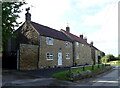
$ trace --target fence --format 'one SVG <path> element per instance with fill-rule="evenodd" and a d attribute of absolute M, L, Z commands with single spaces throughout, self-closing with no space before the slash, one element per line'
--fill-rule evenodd
<path fill-rule="evenodd" d="M 108 66 L 110 66 L 110 64 L 95 64 L 97 65 L 88 65 L 82 66 L 70 67 L 69 71 L 70 70 L 77 68 L 82 68 L 83 70 L 84 71 L 85 71 L 85 67 L 90 66 L 91 66 L 91 69 L 94 70 L 94 66 L 98 65 L 97 66 L 99 69 L 101 65 L 102 65 L 102 68 Z"/>
<path fill-rule="evenodd" d="M 78 70 L 75 71 L 77 72 L 72 72 L 72 69 L 81 68 L 83 72 L 83 73 L 82 74 L 88 74 L 87 75 L 88 77 L 89 73 L 89 71 L 85 68 L 89 66 L 92 68 L 89 70 L 95 70 L 97 68 L 102 68 L 103 69 L 105 67 L 110 66 L 110 64 L 97 64 L 95 65 L 90 65 L 80 66 L 74 67 L 70 67 L 69 72 L 69 77 L 72 78 L 72 81 L 79 78 L 78 76 L 82 76 L 81 75 L 81 72 Z M 84 73 L 84 72 L 86 72 L 88 73 Z M 86 75 L 84 75 L 84 76 L 85 76 Z"/>

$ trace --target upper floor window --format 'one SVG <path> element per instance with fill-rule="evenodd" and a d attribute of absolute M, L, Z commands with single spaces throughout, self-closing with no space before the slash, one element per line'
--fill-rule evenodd
<path fill-rule="evenodd" d="M 70 46 L 70 42 L 66 41 L 66 47 L 69 48 Z"/>
<path fill-rule="evenodd" d="M 79 42 L 76 42 L 76 46 L 79 47 Z"/>
<path fill-rule="evenodd" d="M 49 37 L 46 37 L 46 41 L 47 45 L 53 45 L 54 39 Z"/>
<path fill-rule="evenodd" d="M 66 53 L 66 59 L 70 59 L 70 54 L 68 53 Z"/>
<path fill-rule="evenodd" d="M 46 55 L 47 60 L 53 60 L 53 53 L 47 52 Z"/>

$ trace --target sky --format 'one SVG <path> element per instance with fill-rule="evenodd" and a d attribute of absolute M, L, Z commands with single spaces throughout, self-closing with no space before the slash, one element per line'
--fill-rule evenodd
<path fill-rule="evenodd" d="M 118 3 L 120 0 L 25 0 L 28 4 L 21 7 L 23 10 L 21 14 L 20 12 L 20 17 L 18 20 L 18 21 L 23 22 L 25 21 L 25 12 L 26 14 L 25 8 L 30 7 L 31 19 L 33 21 L 38 23 L 52 28 L 58 30 L 63 29 L 65 30 L 67 25 L 69 25 L 70 29 L 70 32 L 78 36 L 81 34 L 83 34 L 83 36 L 87 37 L 87 40 L 89 44 L 92 40 L 94 42 L 94 46 L 96 47 L 107 54 L 112 54 L 115 56 L 119 55 L 118 54 Z"/>

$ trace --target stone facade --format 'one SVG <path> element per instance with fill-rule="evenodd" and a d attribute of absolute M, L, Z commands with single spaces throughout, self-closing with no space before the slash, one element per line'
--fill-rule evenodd
<path fill-rule="evenodd" d="M 92 46 L 91 47 L 91 55 L 93 62 L 93 64 L 100 64 L 101 63 L 101 59 L 100 61 L 101 57 L 101 51 L 97 49 Z"/>
<path fill-rule="evenodd" d="M 72 42 L 67 41 L 54 38 L 52 39 L 54 40 L 53 45 L 48 45 L 46 41 L 46 38 L 50 36 L 39 35 L 41 34 L 28 22 L 25 22 L 21 30 L 18 30 L 19 35 L 20 34 L 22 34 L 18 37 L 23 36 L 25 41 L 22 41 L 22 38 L 18 38 L 20 42 L 19 51 L 20 49 L 19 61 L 18 66 L 20 70 L 29 70 L 45 68 L 63 67 L 71 66 L 75 64 L 73 63 L 77 63 L 77 65 L 93 64 L 95 59 L 97 62 L 98 58 L 98 51 L 95 52 L 95 50 L 88 45 L 86 44 L 78 43 L 74 42 L 75 44 Z M 58 65 L 59 60 L 58 56 L 58 53 L 60 53 L 62 54 L 61 59 L 62 57 L 62 64 L 60 65 Z M 47 53 L 52 53 L 52 55 L 53 59 L 47 59 Z M 66 42 L 69 42 L 70 46 L 68 47 L 66 47 Z M 67 59 L 67 54 L 70 57 L 68 58 Z M 91 54 L 93 54 L 92 52 L 94 51 L 94 55 Z"/>
<path fill-rule="evenodd" d="M 39 34 L 36 30 L 29 22 L 25 22 L 25 23 L 20 33 L 24 35 L 24 36 L 27 40 L 27 43 L 30 44 L 39 45 Z"/>
<path fill-rule="evenodd" d="M 95 60 L 96 64 L 100 64 L 102 62 L 98 59 L 102 58 L 99 56 L 101 56 L 100 53 L 102 53 L 98 50 L 95 50 Z"/>
<path fill-rule="evenodd" d="M 25 15 L 26 16 L 26 20 L 23 24 L 23 25 L 18 28 L 19 29 L 14 32 L 17 34 L 17 38 L 16 39 L 15 44 L 13 44 L 13 47 L 15 51 L 19 51 L 17 56 L 19 57 L 18 62 L 17 60 L 18 65 L 18 69 L 23 70 L 29 70 L 45 68 L 64 67 L 75 65 L 76 62 L 78 64 L 76 65 L 81 65 L 97 63 L 99 54 L 99 49 L 98 51 L 91 47 L 90 46 L 87 42 L 87 39 L 79 38 L 79 37 L 75 35 L 70 33 L 70 27 L 66 27 L 66 31 L 63 30 L 59 31 L 58 31 L 54 29 L 31 21 L 31 14 L 29 13 L 29 9 L 28 7 L 27 12 Z M 76 41 L 79 42 L 77 45 Z M 69 44 L 69 47 L 65 47 L 68 46 Z M 48 40 L 50 41 L 47 41 Z M 52 44 L 49 44 L 50 43 Z"/>
<path fill-rule="evenodd" d="M 19 69 L 22 70 L 30 70 L 37 69 L 38 65 L 38 46 L 36 45 L 24 44 L 20 44 L 19 56 L 20 58 L 19 57 L 19 62 L 18 66 L 19 64 Z"/>
<path fill-rule="evenodd" d="M 73 62 L 73 56 L 72 47 L 72 43 L 70 43 L 70 47 L 68 49 L 66 46 L 66 41 L 58 40 L 59 39 L 54 39 L 54 41 L 53 45 L 47 45 L 46 41 L 46 37 L 44 36 L 40 36 L 40 41 L 41 39 L 40 44 L 40 51 L 41 51 L 39 55 L 40 55 L 39 58 L 39 68 L 42 68 L 55 67 L 55 66 L 58 67 L 58 53 L 61 52 L 62 54 L 62 65 L 60 67 L 72 66 Z M 49 52 L 53 53 L 53 60 L 47 60 L 46 55 L 47 52 Z M 70 59 L 66 59 L 66 53 L 69 53 L 70 57 Z"/>
<path fill-rule="evenodd" d="M 97 64 L 95 58 L 95 48 L 91 47 L 91 57 L 93 61 L 93 64 Z"/>
<path fill-rule="evenodd" d="M 93 62 L 91 56 L 91 48 L 87 45 L 80 43 L 76 42 L 75 47 L 75 61 L 77 64 L 78 65 L 92 64 L 93 64 Z"/>

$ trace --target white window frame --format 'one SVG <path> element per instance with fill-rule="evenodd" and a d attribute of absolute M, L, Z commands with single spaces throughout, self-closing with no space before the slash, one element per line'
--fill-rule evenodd
<path fill-rule="evenodd" d="M 76 46 L 79 47 L 79 42 L 76 42 Z"/>
<path fill-rule="evenodd" d="M 49 52 L 47 52 L 46 55 L 46 59 L 49 60 L 53 60 L 53 55 L 54 57 L 53 53 Z M 48 56 L 48 54 L 49 54 L 49 55 Z M 48 57 L 49 57 L 49 58 L 48 59 Z M 52 58 L 51 59 L 51 57 L 52 57 Z"/>
<path fill-rule="evenodd" d="M 54 41 L 54 39 L 50 37 L 46 37 L 46 44 L 49 45 L 53 45 Z"/>
<path fill-rule="evenodd" d="M 70 54 L 68 53 L 66 53 L 66 59 L 70 59 Z"/>
<path fill-rule="evenodd" d="M 82 46 L 85 46 L 83 43 Z"/>
<path fill-rule="evenodd" d="M 80 55 L 78 54 L 77 53 L 76 59 L 80 59 Z"/>
<path fill-rule="evenodd" d="M 67 48 L 70 48 L 70 42 L 66 41 L 65 45 L 66 45 Z"/>

